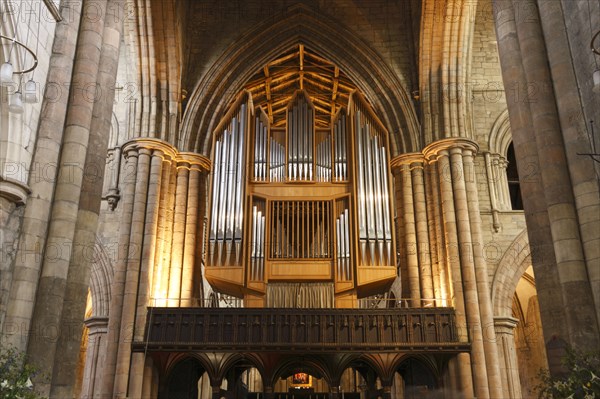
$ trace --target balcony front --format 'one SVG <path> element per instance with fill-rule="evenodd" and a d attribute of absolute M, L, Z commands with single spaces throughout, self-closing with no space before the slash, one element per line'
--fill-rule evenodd
<path fill-rule="evenodd" d="M 295 353 L 380 352 L 405 352 L 420 353 L 433 351 L 455 353 L 468 351 L 470 344 L 461 338 L 455 320 L 455 314 L 453 308 L 397 308 L 375 309 L 324 309 L 270 308 L 176 308 L 150 307 L 147 316 L 145 340 L 133 343 L 134 351 L 173 351 L 266 352 Z"/>

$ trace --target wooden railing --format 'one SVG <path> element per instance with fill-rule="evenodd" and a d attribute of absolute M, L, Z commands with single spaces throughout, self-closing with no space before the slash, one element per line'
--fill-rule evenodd
<path fill-rule="evenodd" d="M 239 351 L 326 352 L 349 351 L 368 352 L 419 351 L 437 351 L 460 352 L 469 351 L 469 342 L 459 342 L 453 308 L 371 309 L 332 309 L 206 308 L 148 308 L 145 341 L 133 343 L 134 351 Z"/>

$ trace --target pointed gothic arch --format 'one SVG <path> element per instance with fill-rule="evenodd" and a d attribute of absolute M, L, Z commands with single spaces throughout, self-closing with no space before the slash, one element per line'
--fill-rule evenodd
<path fill-rule="evenodd" d="M 244 35 L 249 40 L 229 47 L 212 66 L 195 88 L 191 96 L 182 121 L 180 148 L 208 155 L 210 150 L 211 134 L 229 105 L 246 82 L 269 61 L 300 42 L 338 65 L 355 83 L 381 115 L 384 124 L 391 134 L 391 150 L 393 155 L 415 151 L 422 145 L 419 139 L 420 127 L 412 101 L 396 75 L 367 43 L 348 30 L 331 20 L 313 12 L 305 6 L 300 5 L 291 9 L 286 17 L 275 23 L 270 19 Z"/>
<path fill-rule="evenodd" d="M 527 232 L 524 229 L 514 240 L 504 254 L 498 264 L 493 280 L 491 294 L 492 292 L 492 303 L 494 312 L 494 316 L 510 317 L 512 312 L 512 303 L 518 282 L 531 264 L 531 254 Z"/>

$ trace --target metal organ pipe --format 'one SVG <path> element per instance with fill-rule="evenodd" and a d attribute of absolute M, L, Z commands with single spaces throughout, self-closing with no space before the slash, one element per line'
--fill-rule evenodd
<path fill-rule="evenodd" d="M 285 147 L 278 142 L 273 138 L 271 138 L 270 145 L 271 156 L 270 163 L 270 181 L 275 182 L 283 181 L 284 177 L 285 168 L 285 164 L 284 151 Z"/>
<path fill-rule="evenodd" d="M 356 101 L 354 105 L 354 126 L 356 134 L 356 156 L 358 161 L 356 167 L 356 182 L 358 202 L 357 206 L 360 258 L 363 265 L 391 265 L 393 259 L 391 249 L 392 244 L 391 221 L 389 198 L 389 192 L 387 156 L 385 145 L 386 139 L 384 134 L 366 110 L 364 105 Z"/>
<path fill-rule="evenodd" d="M 341 111 L 337 119 L 334 123 L 333 130 L 333 139 L 334 143 L 333 152 L 333 158 L 334 162 L 333 171 L 333 181 L 343 181 L 347 180 L 346 169 L 347 171 L 346 136 L 346 119 L 344 114 Z"/>
<path fill-rule="evenodd" d="M 269 146 L 268 145 L 268 118 L 262 109 L 260 109 L 258 114 L 255 119 L 255 129 L 254 136 L 255 140 L 254 145 L 254 181 L 267 181 L 267 154 Z"/>
<path fill-rule="evenodd" d="M 238 110 L 231 118 L 228 124 L 217 135 L 214 146 L 213 189 L 211 202 L 211 218 L 209 236 L 209 252 L 208 261 L 211 266 L 241 265 L 244 198 L 245 178 L 245 138 L 247 127 L 247 116 L 248 108 L 245 103 L 240 103 Z"/>
<path fill-rule="evenodd" d="M 219 192 L 218 188 L 215 184 L 220 183 L 220 173 L 221 143 L 216 140 L 214 150 L 213 187 L 213 194 L 211 210 L 211 220 L 209 232 L 209 263 L 213 264 L 217 261 L 213 257 L 215 253 L 215 248 L 217 237 L 218 216 Z"/>
<path fill-rule="evenodd" d="M 265 234 L 265 216 L 263 210 L 259 210 L 257 205 L 253 206 L 252 225 L 251 266 L 251 271 L 250 275 L 252 280 L 259 281 L 264 280 L 264 256 Z M 260 208 L 264 208 L 264 206 Z"/>
<path fill-rule="evenodd" d="M 364 181 L 364 166 L 365 160 L 363 156 L 363 135 L 362 119 L 360 109 L 356 108 L 355 112 L 354 125 L 357 145 L 357 149 L 356 149 L 358 161 L 356 164 L 357 172 L 358 170 L 356 183 L 357 187 L 358 207 L 357 211 L 358 217 L 358 227 L 360 247 L 359 249 L 360 253 L 361 265 L 367 265 L 366 252 L 367 254 L 366 248 L 368 240 L 367 230 L 366 207 L 366 191 Z"/>
<path fill-rule="evenodd" d="M 350 254 L 349 225 L 349 210 L 346 208 L 341 212 L 339 217 L 336 220 L 337 242 L 336 248 L 337 250 L 337 269 L 338 279 L 342 281 L 347 281 L 352 278 L 351 271 Z"/>
<path fill-rule="evenodd" d="M 299 94 L 295 99 L 293 105 L 288 108 L 287 123 L 288 146 L 287 150 L 288 166 L 288 177 L 290 181 L 311 181 L 314 177 L 313 165 L 314 155 L 314 111 L 303 94 Z"/>

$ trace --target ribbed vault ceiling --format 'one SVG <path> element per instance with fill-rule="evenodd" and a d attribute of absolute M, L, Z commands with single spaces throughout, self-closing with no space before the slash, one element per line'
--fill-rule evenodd
<path fill-rule="evenodd" d="M 255 106 L 260 105 L 268 115 L 273 126 L 277 127 L 285 125 L 286 107 L 296 91 L 300 89 L 305 91 L 309 96 L 316 110 L 315 121 L 317 127 L 325 128 L 329 127 L 332 116 L 343 106 L 347 106 L 349 95 L 356 88 L 344 73 L 333 63 L 321 57 L 301 44 L 292 48 L 267 64 L 256 74 L 251 78 L 245 89 L 251 92 Z"/>

